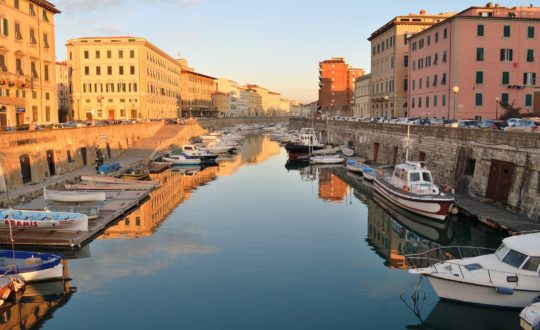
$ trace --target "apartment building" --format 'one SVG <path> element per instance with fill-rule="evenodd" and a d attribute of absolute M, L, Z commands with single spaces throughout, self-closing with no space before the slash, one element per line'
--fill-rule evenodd
<path fill-rule="evenodd" d="M 215 84 L 216 78 L 200 73 L 196 72 L 194 68 L 189 67 L 186 59 L 179 59 L 178 62 L 181 67 L 182 74 L 181 85 L 181 91 L 182 117 L 214 117 L 218 116 L 218 112 L 212 101 L 213 94 L 216 92 L 216 88 Z"/>
<path fill-rule="evenodd" d="M 36 123 L 42 124 L 58 122 L 57 92 L 55 68 L 55 42 L 54 15 L 61 13 L 52 3 L 42 0 L 8 0 L 0 2 L 0 127 L 15 126 Z"/>
<path fill-rule="evenodd" d="M 355 83 L 354 102 L 353 111 L 353 116 L 358 117 L 364 118 L 368 118 L 372 117 L 370 109 L 370 95 L 371 77 L 371 73 L 363 76 L 356 78 Z"/>
<path fill-rule="evenodd" d="M 336 114 L 351 115 L 351 105 L 354 99 L 354 85 L 355 79 L 366 74 L 363 69 L 354 68 L 347 64 L 344 59 L 340 57 L 336 57 L 326 61 L 319 62 L 319 106 L 322 111 Z"/>
<path fill-rule="evenodd" d="M 68 68 L 71 75 L 71 86 L 74 116 L 74 120 L 118 120 L 135 119 L 140 120 L 174 118 L 178 118 L 180 97 L 180 67 L 176 60 L 142 37 L 90 37 L 67 40 Z"/>
<path fill-rule="evenodd" d="M 412 116 L 458 119 L 481 118 L 499 118 L 503 113 L 506 105 L 521 109 L 522 114 L 532 113 L 534 108 L 534 95 L 537 84 L 537 77 L 540 72 L 540 45 L 538 38 L 540 31 L 540 7 L 506 7 L 490 4 L 483 7 L 470 7 L 447 20 L 439 23 L 410 38 L 409 101 Z"/>
<path fill-rule="evenodd" d="M 409 51 L 408 38 L 417 33 L 454 15 L 447 13 L 432 15 L 423 10 L 418 14 L 413 14 L 397 16 L 372 33 L 368 39 L 371 43 L 371 94 L 370 107 L 374 117 L 400 117 L 409 115 L 409 108 L 407 100 L 408 84 Z"/>

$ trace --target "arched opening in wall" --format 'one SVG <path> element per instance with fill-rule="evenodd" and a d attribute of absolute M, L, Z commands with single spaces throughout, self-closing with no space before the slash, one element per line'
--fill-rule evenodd
<path fill-rule="evenodd" d="M 86 166 L 87 166 L 87 148 L 85 147 L 81 147 L 80 149 L 81 157 L 82 155 L 83 165 Z"/>
<path fill-rule="evenodd" d="M 395 164 L 397 163 L 398 147 L 396 146 L 393 147 L 392 164 L 396 165 Z"/>
<path fill-rule="evenodd" d="M 31 169 L 30 158 L 28 154 L 24 154 L 19 157 L 20 162 L 20 166 L 23 184 L 30 183 L 32 180 L 31 173 Z"/>
<path fill-rule="evenodd" d="M 55 162 L 54 155 L 54 151 L 52 150 L 47 150 L 46 152 L 47 158 L 47 162 L 50 176 L 52 176 L 56 175 Z"/>
<path fill-rule="evenodd" d="M 106 144 L 106 148 L 109 161 L 111 158 L 111 152 L 110 143 L 107 142 Z"/>
<path fill-rule="evenodd" d="M 377 142 L 373 144 L 372 153 L 372 160 L 373 162 L 377 162 L 379 150 L 379 143 Z"/>

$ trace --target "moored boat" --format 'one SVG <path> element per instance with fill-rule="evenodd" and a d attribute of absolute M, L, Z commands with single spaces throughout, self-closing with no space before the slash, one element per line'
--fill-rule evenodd
<path fill-rule="evenodd" d="M 93 192 L 81 191 L 61 191 L 51 190 L 44 188 L 43 191 L 44 199 L 47 200 L 61 202 L 77 203 L 90 202 L 103 202 L 106 198 L 106 194 L 103 192 L 99 192 L 91 191 Z"/>
<path fill-rule="evenodd" d="M 346 160 L 337 155 L 324 155 L 322 156 L 315 156 L 310 158 L 310 162 L 313 164 L 338 164 L 342 163 Z"/>
<path fill-rule="evenodd" d="M 375 170 L 371 167 L 367 165 L 363 164 L 365 165 L 362 168 L 362 174 L 365 180 L 370 181 L 370 182 L 374 180 L 376 174 Z"/>
<path fill-rule="evenodd" d="M 135 180 L 134 184 L 130 184 L 110 183 L 111 184 L 103 183 L 93 183 L 69 184 L 64 184 L 65 189 L 70 190 L 90 190 L 97 191 L 101 190 L 106 191 L 136 190 L 151 190 L 157 187 L 153 184 L 147 184 L 148 181 L 139 182 Z"/>
<path fill-rule="evenodd" d="M 32 282 L 54 280 L 59 280 L 64 278 L 63 273 L 63 268 L 62 257 L 54 254 L 22 251 L 0 250 L 0 272 L 6 275 L 21 279 L 26 282 Z"/>
<path fill-rule="evenodd" d="M 536 302 L 524 308 L 520 313 L 520 325 L 523 330 L 536 330 L 540 329 L 540 302 Z"/>
<path fill-rule="evenodd" d="M 202 164 L 200 159 L 187 158 L 185 155 L 181 154 L 170 154 L 161 158 L 165 161 L 170 162 L 175 165 L 198 165 Z"/>
<path fill-rule="evenodd" d="M 308 154 L 314 152 L 312 151 L 323 149 L 324 145 L 320 143 L 315 132 L 314 128 L 302 128 L 298 136 L 299 141 L 295 142 L 290 142 L 285 145 L 285 148 L 289 154 L 289 158 L 292 159 L 296 158 L 296 154 Z"/>
<path fill-rule="evenodd" d="M 343 154 L 344 155 L 350 157 L 354 155 L 354 150 L 348 147 L 343 145 L 344 146 L 340 146 L 340 149 Z"/>
<path fill-rule="evenodd" d="M 430 250 L 420 254 L 407 255 L 406 259 L 412 266 L 409 272 L 427 277 L 438 296 L 443 299 L 469 303 L 502 307 L 522 308 L 533 303 L 540 294 L 540 279 L 539 275 L 540 267 L 540 232 L 505 238 L 497 251 L 478 247 L 442 247 Z"/>
<path fill-rule="evenodd" d="M 444 221 L 448 215 L 451 208 L 455 200 L 448 188 L 443 192 L 440 188 L 433 183 L 431 172 L 421 162 L 407 162 L 405 163 L 396 165 L 391 175 L 381 170 L 374 180 L 374 185 L 375 191 L 379 193 L 393 203 L 412 212 L 440 221 Z"/>
<path fill-rule="evenodd" d="M 347 169 L 352 172 L 362 174 L 363 172 L 364 165 L 363 162 L 355 160 L 347 160 L 346 165 Z"/>
<path fill-rule="evenodd" d="M 159 187 L 159 183 L 152 181 L 137 182 L 136 180 L 128 180 L 115 178 L 113 177 L 97 175 L 95 176 L 84 175 L 80 177 L 82 181 L 101 183 L 114 184 L 127 184 L 127 185 L 131 184 L 138 185 L 142 184 L 150 186 L 153 188 Z"/>
<path fill-rule="evenodd" d="M 199 149 L 194 145 L 183 145 L 179 152 L 174 153 L 181 153 L 187 159 L 198 159 L 202 163 L 208 164 L 209 163 L 215 163 L 218 156 L 218 155 L 207 151 L 203 151 Z"/>
<path fill-rule="evenodd" d="M 44 230 L 73 231 L 88 231 L 88 218 L 85 214 L 62 212 L 38 211 L 17 210 L 7 209 L 0 209 L 0 226 L 5 228 L 10 226 L 17 229 Z"/>

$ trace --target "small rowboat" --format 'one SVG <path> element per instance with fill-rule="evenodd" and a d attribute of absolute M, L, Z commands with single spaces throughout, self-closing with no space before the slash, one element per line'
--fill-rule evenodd
<path fill-rule="evenodd" d="M 54 254 L 20 251 L 0 250 L 0 273 L 8 275 L 20 279 L 26 282 L 31 282 L 64 279 L 62 257 Z"/>
<path fill-rule="evenodd" d="M 109 184 L 103 183 L 99 184 L 88 183 L 84 184 L 64 184 L 65 189 L 70 190 L 99 190 L 108 191 L 113 190 L 117 191 L 124 190 L 150 190 L 156 188 L 153 186 L 142 184 Z"/>
<path fill-rule="evenodd" d="M 313 155 L 335 155 L 339 150 L 339 148 L 323 148 L 325 149 L 316 150 L 312 151 Z"/>
<path fill-rule="evenodd" d="M 139 181 L 147 179 L 150 177 L 148 172 L 135 172 L 137 171 L 129 172 L 129 171 L 121 175 L 121 179 Z"/>
<path fill-rule="evenodd" d="M 52 230 L 76 232 L 81 231 L 88 231 L 88 218 L 85 214 L 62 212 L 36 211 L 0 209 L 0 228 L 2 227 L 6 228 L 10 226 L 16 229 L 41 230 Z"/>
<path fill-rule="evenodd" d="M 372 167 L 365 165 L 364 166 L 362 172 L 363 175 L 366 180 L 371 181 L 375 178 L 376 173 L 375 171 Z"/>
<path fill-rule="evenodd" d="M 102 183 L 115 184 L 142 184 L 141 182 L 137 182 L 133 180 L 127 180 L 115 178 L 107 176 L 81 176 L 81 180 L 83 181 L 94 182 Z M 145 181 L 144 184 L 150 186 L 152 187 L 150 188 L 155 188 L 159 186 L 159 183 L 152 181 Z"/>
<path fill-rule="evenodd" d="M 337 164 L 341 163 L 345 161 L 345 159 L 340 157 L 337 155 L 330 155 L 326 156 L 319 156 L 311 157 L 309 161 L 313 164 Z"/>
<path fill-rule="evenodd" d="M 350 157 L 354 155 L 354 150 L 346 146 L 340 146 L 340 149 L 342 153 L 346 156 Z"/>
<path fill-rule="evenodd" d="M 346 163 L 347 169 L 352 172 L 354 173 L 358 173 L 362 174 L 363 173 L 363 169 L 365 165 L 363 163 L 356 160 L 348 160 Z"/>
<path fill-rule="evenodd" d="M 47 200 L 61 202 L 79 203 L 86 202 L 103 202 L 106 198 L 106 194 L 103 192 L 96 192 L 74 191 L 61 191 L 49 190 L 45 188 L 43 190 L 44 199 Z"/>

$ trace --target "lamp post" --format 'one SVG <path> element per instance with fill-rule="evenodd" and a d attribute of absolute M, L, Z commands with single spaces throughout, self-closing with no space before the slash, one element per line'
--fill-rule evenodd
<path fill-rule="evenodd" d="M 455 86 L 452 89 L 453 94 L 454 92 L 454 103 L 453 120 L 457 119 L 456 118 L 456 114 L 457 100 L 457 94 L 458 94 L 460 89 L 459 86 Z"/>
<path fill-rule="evenodd" d="M 499 97 L 497 97 L 495 98 L 496 106 L 496 111 L 495 120 L 498 120 L 499 119 L 498 116 L 499 105 L 500 101 Z"/>

